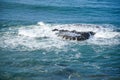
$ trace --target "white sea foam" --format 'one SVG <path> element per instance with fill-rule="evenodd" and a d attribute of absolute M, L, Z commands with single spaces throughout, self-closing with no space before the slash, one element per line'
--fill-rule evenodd
<path fill-rule="evenodd" d="M 38 22 L 37 24 L 41 26 L 44 26 L 46 24 L 43 22 Z"/>
<path fill-rule="evenodd" d="M 120 35 L 119 34 L 118 32 L 109 32 L 105 31 L 107 32 L 102 31 L 101 32 L 97 32 L 95 35 L 96 38 L 113 38 Z"/>
<path fill-rule="evenodd" d="M 82 31 L 92 31 L 96 33 L 94 37 L 88 40 L 87 39 L 88 44 L 104 45 L 113 45 L 120 44 L 120 39 L 119 41 L 120 33 L 115 31 L 114 30 L 114 26 L 110 25 L 103 25 L 87 24 L 47 24 L 42 22 L 38 22 L 38 24 L 34 25 L 25 26 L 21 26 L 6 28 L 2 29 L 0 33 L 0 47 L 5 49 L 20 50 L 24 51 L 25 50 L 31 50 L 44 49 L 48 50 L 49 49 L 62 49 L 66 47 L 66 45 L 68 45 L 70 44 L 69 40 L 62 40 L 62 39 L 57 37 L 55 33 L 56 32 L 52 32 L 52 29 L 56 29 L 54 28 L 68 30 L 73 31 L 71 30 Z M 76 41 L 73 42 L 76 43 Z"/>

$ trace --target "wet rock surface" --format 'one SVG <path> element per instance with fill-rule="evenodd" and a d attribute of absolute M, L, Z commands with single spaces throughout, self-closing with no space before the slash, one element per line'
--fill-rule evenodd
<path fill-rule="evenodd" d="M 95 33 L 91 31 L 85 32 L 80 32 L 73 30 L 74 31 L 64 30 L 63 29 L 61 30 L 55 29 L 51 30 L 57 33 L 55 34 L 59 37 L 61 37 L 65 39 L 72 40 L 83 41 L 88 39 L 92 36 L 96 34 Z"/>

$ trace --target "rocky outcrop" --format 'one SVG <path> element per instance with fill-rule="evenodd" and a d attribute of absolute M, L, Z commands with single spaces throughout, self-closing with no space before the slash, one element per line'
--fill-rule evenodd
<path fill-rule="evenodd" d="M 51 31 L 55 31 L 57 36 L 59 37 L 63 37 L 61 38 L 72 40 L 83 41 L 88 39 L 95 34 L 95 33 L 91 31 L 87 32 L 80 32 L 73 30 L 74 31 L 65 30 L 61 29 L 63 30 L 54 29 Z"/>

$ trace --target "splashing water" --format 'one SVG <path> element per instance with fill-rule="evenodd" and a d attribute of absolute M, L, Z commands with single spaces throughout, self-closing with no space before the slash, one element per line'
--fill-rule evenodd
<path fill-rule="evenodd" d="M 5 49 L 18 50 L 22 51 L 29 50 L 46 49 L 53 49 L 51 48 L 61 49 L 66 48 L 64 47 L 71 44 L 71 41 L 61 39 L 56 36 L 55 32 L 52 32 L 52 29 L 62 29 L 71 31 L 74 30 L 82 32 L 88 31 L 92 31 L 96 33 L 95 36 L 86 41 L 83 41 L 81 44 L 78 45 L 85 44 L 85 46 L 87 41 L 88 44 L 103 45 L 116 45 L 120 44 L 120 38 L 119 40 L 120 34 L 120 32 L 114 31 L 115 27 L 112 25 L 104 25 L 86 24 L 49 24 L 42 22 L 38 22 L 38 24 L 34 25 L 25 26 L 21 26 L 6 28 L 0 30 L 0 47 Z M 76 43 L 78 41 L 73 41 L 73 43 Z"/>

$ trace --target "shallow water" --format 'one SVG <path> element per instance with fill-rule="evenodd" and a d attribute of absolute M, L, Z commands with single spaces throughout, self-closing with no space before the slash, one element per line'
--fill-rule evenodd
<path fill-rule="evenodd" d="M 119 0 L 106 0 L 102 1 L 98 0 L 69 0 L 63 1 L 65 0 L 43 0 L 25 0 L 27 1 L 21 0 L 20 1 L 14 0 L 10 1 L 6 0 L 1 0 L 0 3 L 0 61 L 0 79 L 3 80 L 61 80 L 120 80 L 120 56 L 120 20 L 119 22 L 120 15 L 120 11 Z M 96 33 L 94 36 L 87 40 L 82 42 L 76 41 L 67 40 L 57 37 L 55 32 L 51 30 L 56 28 L 59 29 L 82 31 L 92 31 Z"/>

